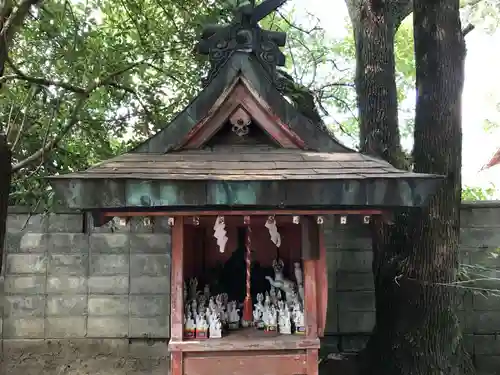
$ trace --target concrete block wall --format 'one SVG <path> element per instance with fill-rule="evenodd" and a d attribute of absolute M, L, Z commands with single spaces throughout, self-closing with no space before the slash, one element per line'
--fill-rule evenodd
<path fill-rule="evenodd" d="M 96 355 L 108 353 L 107 366 L 111 369 L 106 374 L 115 374 L 112 369 L 122 363 L 130 373 L 150 373 L 156 368 L 168 369 L 165 342 L 169 336 L 170 292 L 170 231 L 164 219 L 155 220 L 151 225 L 144 225 L 142 218 L 133 220 L 123 226 L 116 220 L 101 228 L 94 229 L 90 217 L 79 213 L 55 214 L 44 216 L 12 212 L 9 216 L 6 249 L 2 278 L 3 290 L 1 325 L 6 372 L 15 375 L 19 365 L 22 343 L 28 343 L 31 350 L 53 354 L 40 357 L 51 361 L 30 363 L 28 367 L 33 374 L 41 368 L 69 364 L 75 354 L 91 368 L 102 367 L 92 360 Z M 137 366 L 137 347 L 146 342 L 155 357 L 156 365 Z M 85 353 L 92 356 L 85 359 Z M 158 350 L 163 351 L 158 357 Z"/>
<path fill-rule="evenodd" d="M 19 210 L 10 214 L 3 272 L 0 276 L 0 334 L 2 339 L 3 359 L 0 373 L 19 374 L 73 373 L 66 366 L 77 366 L 89 373 L 120 374 L 166 373 L 168 369 L 168 356 L 165 343 L 169 337 L 170 276 L 170 231 L 165 218 L 158 218 L 146 226 L 142 218 L 133 219 L 124 226 L 117 220 L 97 229 L 93 227 L 91 218 L 77 213 L 62 213 L 45 216 L 28 214 Z M 330 351 L 358 351 L 364 346 L 375 320 L 370 229 L 359 220 L 349 220 L 348 225 L 341 225 L 338 219 L 328 218 L 324 224 L 329 280 L 329 293 L 326 334 L 323 347 Z M 486 297 L 465 293 L 460 308 L 460 316 L 467 342 L 476 364 L 482 374 L 498 374 L 500 365 L 500 313 L 500 297 Z M 485 265 L 490 276 L 499 278 L 500 260 L 500 201 L 464 205 L 462 209 L 461 259 L 463 263 Z M 500 290 L 500 282 L 489 280 L 477 285 Z M 42 353 L 27 357 L 26 353 Z"/>
<path fill-rule="evenodd" d="M 329 301 L 326 333 L 330 336 L 325 340 L 330 342 L 329 347 L 341 351 L 358 351 L 364 347 L 375 321 L 375 304 L 373 278 L 371 268 L 372 255 L 369 229 L 358 221 L 353 221 L 341 226 L 338 219 L 326 221 L 325 230 L 329 272 Z M 461 216 L 460 262 L 464 264 L 485 266 L 485 270 L 480 272 L 492 278 L 471 284 L 472 287 L 476 287 L 500 290 L 500 202 L 475 202 L 462 205 Z M 459 314 L 467 345 L 481 374 L 500 374 L 500 293 L 488 297 L 465 290 L 460 293 L 461 299 Z"/>

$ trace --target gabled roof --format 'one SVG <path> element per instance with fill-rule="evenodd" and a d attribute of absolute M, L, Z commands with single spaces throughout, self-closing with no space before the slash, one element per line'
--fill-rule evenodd
<path fill-rule="evenodd" d="M 314 123 L 302 114 L 278 91 L 268 73 L 252 55 L 244 52 L 235 52 L 231 57 L 221 68 L 218 74 L 184 110 L 176 116 L 172 122 L 166 126 L 155 135 L 141 144 L 130 152 L 135 153 L 164 153 L 182 148 L 183 142 L 194 131 L 205 124 L 218 113 L 221 106 L 228 100 L 236 101 L 235 97 L 231 94 L 240 87 L 245 87 L 263 110 L 267 113 L 288 132 L 297 136 L 297 140 L 303 141 L 303 149 L 324 152 L 356 152 L 342 145 L 324 125 Z"/>
<path fill-rule="evenodd" d="M 264 61 L 262 54 L 255 54 L 263 45 L 255 47 L 259 40 L 250 38 L 249 48 L 233 48 L 224 62 L 213 63 L 209 82 L 197 97 L 169 124 L 152 137 L 128 153 L 104 162 L 85 171 L 50 178 L 58 200 L 69 207 L 89 210 L 106 209 L 156 208 L 164 210 L 186 208 L 219 209 L 223 207 L 237 207 L 331 209 L 358 207 L 364 208 L 422 207 L 434 192 L 442 177 L 397 170 L 385 161 L 358 153 L 342 145 L 323 124 L 312 121 L 291 104 L 277 88 L 276 70 Z M 249 120 L 253 129 L 260 129 L 259 137 L 247 137 L 252 143 L 237 148 L 234 144 L 211 142 L 216 139 L 228 141 L 227 137 L 216 138 L 230 123 L 234 125 L 235 116 L 243 112 L 245 116 L 235 120 Z M 262 148 L 260 135 L 272 140 L 272 146 Z M 275 36 L 268 34 L 266 43 Z M 252 35 L 263 35 L 254 29 Z M 279 52 L 275 43 L 275 56 Z M 216 39 L 209 42 L 218 44 Z"/>

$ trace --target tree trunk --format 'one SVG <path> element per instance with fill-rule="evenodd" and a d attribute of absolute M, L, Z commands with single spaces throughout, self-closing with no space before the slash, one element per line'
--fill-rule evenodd
<path fill-rule="evenodd" d="M 6 237 L 7 218 L 11 178 L 11 152 L 6 140 L 6 136 L 0 133 L 0 274 L 1 274 L 4 249 Z"/>
<path fill-rule="evenodd" d="M 414 169 L 418 172 L 447 175 L 445 183 L 423 212 L 407 212 L 399 215 L 395 224 L 389 227 L 379 222 L 374 225 L 374 266 L 376 297 L 376 326 L 362 358 L 364 374 L 411 375 L 465 375 L 475 373 L 470 359 L 465 350 L 456 313 L 456 290 L 449 285 L 455 280 L 458 261 L 459 217 L 461 182 L 461 98 L 463 83 L 463 67 L 465 49 L 459 16 L 459 0 L 414 0 L 414 29 L 417 72 L 417 102 L 414 141 Z"/>
<path fill-rule="evenodd" d="M 403 168 L 406 164 L 404 156 L 401 150 L 398 123 L 398 115 L 397 92 L 395 77 L 394 39 L 396 31 L 402 21 L 411 12 L 411 0 L 394 1 L 390 4 L 373 0 L 348 0 L 347 4 L 354 31 L 357 64 L 355 80 L 359 113 L 360 141 L 360 148 L 362 152 L 383 158 L 398 167 Z"/>

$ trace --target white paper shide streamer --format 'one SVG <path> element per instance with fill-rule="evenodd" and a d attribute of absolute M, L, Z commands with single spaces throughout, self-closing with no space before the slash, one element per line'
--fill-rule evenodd
<path fill-rule="evenodd" d="M 226 236 L 227 232 L 226 233 L 225 226 L 224 217 L 220 216 L 218 216 L 216 220 L 213 228 L 214 230 L 214 236 L 217 240 L 217 244 L 221 253 L 224 253 L 226 244 L 228 240 L 228 237 Z"/>
<path fill-rule="evenodd" d="M 275 245 L 276 247 L 280 247 L 281 243 L 281 237 L 278 231 L 275 218 L 271 216 L 270 216 L 267 221 L 265 225 L 269 232 L 271 240 Z"/>

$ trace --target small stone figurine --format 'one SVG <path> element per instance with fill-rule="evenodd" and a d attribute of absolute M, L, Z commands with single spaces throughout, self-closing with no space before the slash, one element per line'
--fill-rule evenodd
<path fill-rule="evenodd" d="M 188 339 L 190 339 L 195 338 L 196 334 L 196 325 L 194 319 L 193 319 L 191 311 L 188 311 L 186 317 L 185 316 L 184 333 L 184 337 Z"/>
<path fill-rule="evenodd" d="M 198 283 L 198 281 L 196 277 L 189 280 L 189 298 L 192 300 L 196 300 L 198 293 L 197 289 Z"/>
<path fill-rule="evenodd" d="M 239 310 L 237 307 L 237 302 L 235 301 L 231 301 L 228 305 L 228 311 L 229 329 L 231 330 L 235 330 L 239 328 L 239 320 L 240 322 Z"/>
<path fill-rule="evenodd" d="M 295 303 L 293 313 L 293 318 L 295 326 L 295 334 L 301 334 L 301 335 L 305 334 L 305 329 L 304 312 L 299 303 Z"/>
<path fill-rule="evenodd" d="M 265 331 L 271 333 L 275 333 L 277 330 L 277 313 L 276 309 L 274 305 L 271 305 L 268 311 L 268 315 L 267 324 L 265 328 Z"/>
<path fill-rule="evenodd" d="M 262 329 L 264 328 L 264 324 L 262 318 L 263 318 L 263 314 L 264 306 L 262 303 L 264 297 L 262 293 L 258 293 L 256 297 L 258 303 L 254 304 L 253 318 L 254 322 L 254 326 L 258 329 Z"/>
<path fill-rule="evenodd" d="M 279 315 L 278 322 L 279 333 L 284 334 L 291 334 L 291 315 L 288 306 L 287 307 L 283 301 L 279 301 L 278 304 L 279 308 L 278 315 Z"/>
<path fill-rule="evenodd" d="M 209 327 L 206 319 L 205 312 L 201 312 L 198 316 L 197 318 L 196 327 L 196 338 L 200 339 L 204 339 L 208 338 L 208 331 Z"/>
<path fill-rule="evenodd" d="M 221 338 L 222 336 L 222 325 L 220 319 L 220 317 L 214 312 L 210 318 L 209 337 L 212 338 Z"/>

